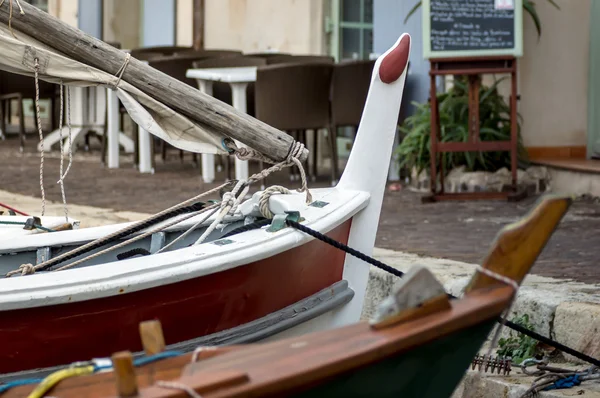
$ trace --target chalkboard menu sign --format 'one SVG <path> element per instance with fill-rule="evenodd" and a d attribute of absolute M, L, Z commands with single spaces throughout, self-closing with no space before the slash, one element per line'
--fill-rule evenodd
<path fill-rule="evenodd" d="M 505 55 L 522 56 L 522 0 L 423 0 L 423 32 L 424 58 L 478 56 Z"/>

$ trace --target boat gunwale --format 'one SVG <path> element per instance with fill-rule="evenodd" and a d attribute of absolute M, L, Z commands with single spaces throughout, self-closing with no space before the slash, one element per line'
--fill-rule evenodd
<path fill-rule="evenodd" d="M 294 229 L 287 228 L 274 234 L 268 233 L 263 229 L 247 231 L 235 236 L 246 238 L 228 245 L 218 246 L 210 242 L 177 250 L 177 259 L 173 259 L 174 252 L 168 252 L 152 255 L 154 264 L 149 264 L 147 256 L 57 272 L 49 272 L 7 279 L 0 279 L 0 293 L 1 311 L 16 310 L 82 301 L 124 294 L 201 277 L 245 265 L 270 257 L 312 241 L 312 237 Z M 336 188 L 326 189 L 326 194 L 335 192 L 343 196 L 346 191 L 352 197 L 344 201 L 324 215 L 315 214 L 315 220 L 308 220 L 303 224 L 325 234 L 349 219 L 368 206 L 370 195 L 366 192 L 345 190 L 341 191 Z M 284 202 L 287 195 L 278 195 L 271 199 Z"/>

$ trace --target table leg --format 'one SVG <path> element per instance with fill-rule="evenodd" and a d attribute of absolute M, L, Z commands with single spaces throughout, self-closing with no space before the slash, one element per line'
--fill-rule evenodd
<path fill-rule="evenodd" d="M 107 164 L 108 168 L 119 168 L 119 141 L 118 143 L 119 135 L 119 103 L 115 92 L 107 88 L 107 124 L 106 128 L 108 151 L 108 157 Z"/>
<path fill-rule="evenodd" d="M 247 111 L 246 93 L 247 83 L 231 83 L 232 93 L 232 103 L 233 107 L 242 112 L 246 113 Z M 243 161 L 235 157 L 235 178 L 238 180 L 246 180 L 249 176 L 249 172 L 248 161 Z M 241 142 L 236 141 L 237 146 L 242 146 Z"/>
<path fill-rule="evenodd" d="M 70 110 L 71 114 L 71 132 L 73 145 L 83 138 L 82 132 L 87 110 L 87 96 L 85 96 L 85 87 L 72 87 L 71 90 Z M 53 145 L 59 143 L 61 132 L 57 129 L 52 132 L 45 137 L 44 141 L 43 149 L 46 153 L 50 151 Z M 68 131 L 64 125 L 62 134 L 65 144 L 63 147 L 63 153 L 68 153 L 69 147 L 69 143 L 67 135 Z M 41 142 L 37 147 L 38 151 L 42 150 Z"/>
<path fill-rule="evenodd" d="M 139 156 L 139 173 L 154 173 L 154 169 L 152 168 L 151 149 L 151 138 L 149 133 L 140 126 L 138 126 L 138 134 Z"/>
<path fill-rule="evenodd" d="M 213 154 L 206 154 L 201 154 L 201 158 L 202 176 L 204 183 L 210 183 L 214 182 L 215 178 L 215 159 Z M 213 82 L 209 81 L 199 80 L 198 78 L 199 90 L 208 95 L 213 95 Z"/>

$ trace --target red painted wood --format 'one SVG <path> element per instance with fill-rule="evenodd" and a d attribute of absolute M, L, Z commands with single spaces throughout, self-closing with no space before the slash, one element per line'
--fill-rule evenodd
<path fill-rule="evenodd" d="M 385 57 L 382 61 L 379 68 L 379 76 L 382 82 L 389 84 L 394 82 L 400 77 L 407 67 L 410 49 L 410 36 L 406 35 L 401 40 L 399 44 L 389 53 Z"/>
<path fill-rule="evenodd" d="M 261 261 L 203 277 L 118 296 L 44 307 L 0 312 L 0 373 L 5 373 L 64 364 L 96 357 L 105 357 L 116 351 L 125 350 L 137 351 L 142 349 L 138 331 L 139 322 L 151 319 L 160 319 L 167 344 L 188 340 L 241 325 L 267 315 L 308 297 L 342 279 L 344 253 L 319 241 L 312 242 Z M 347 244 L 351 221 L 346 221 L 327 235 Z"/>

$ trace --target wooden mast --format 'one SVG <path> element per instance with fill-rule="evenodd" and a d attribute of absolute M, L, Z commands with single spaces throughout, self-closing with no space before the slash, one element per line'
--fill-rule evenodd
<path fill-rule="evenodd" d="M 132 57 L 123 74 L 122 79 L 159 101 L 212 131 L 216 132 L 237 140 L 257 150 L 275 161 L 282 161 L 287 157 L 294 141 L 291 136 L 268 125 L 234 108 L 203 93 L 199 90 L 165 74 Z M 32 37 L 73 59 L 111 74 L 116 75 L 125 62 L 125 53 L 71 26 L 27 3 L 21 2 L 25 15 L 13 11 L 11 23 L 17 37 L 20 31 Z M 9 25 L 9 0 L 0 9 L 0 22 Z M 308 152 L 305 148 L 300 160 L 306 159 Z"/>

